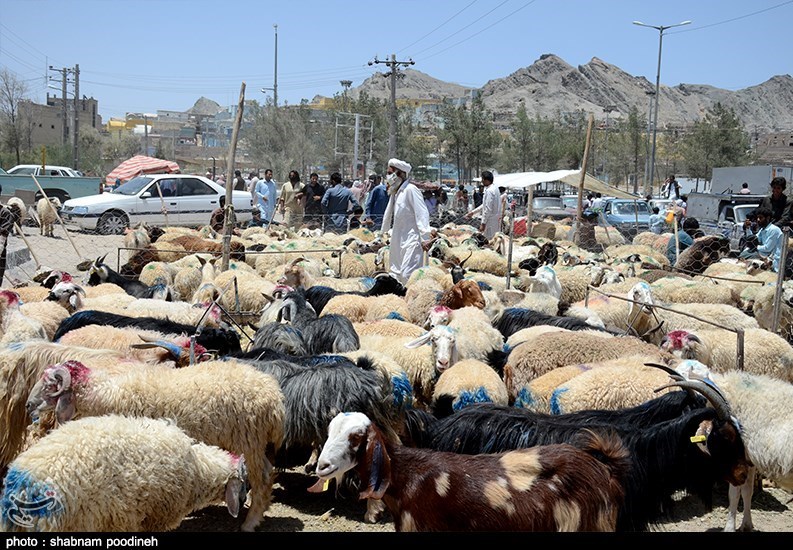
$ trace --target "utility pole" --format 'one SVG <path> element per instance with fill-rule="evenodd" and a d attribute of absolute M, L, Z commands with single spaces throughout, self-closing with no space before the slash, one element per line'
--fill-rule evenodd
<path fill-rule="evenodd" d="M 67 107 L 67 82 L 68 68 L 63 68 L 58 71 L 61 72 L 61 108 L 62 130 L 62 145 L 66 145 L 68 142 Z M 54 66 L 49 66 L 49 69 L 53 71 L 56 70 Z M 50 80 L 54 80 L 51 76 Z"/>
<path fill-rule="evenodd" d="M 273 26 L 275 31 L 274 68 L 274 83 L 273 87 L 274 105 L 276 109 L 278 106 L 277 82 L 278 66 L 278 25 L 274 24 Z"/>
<path fill-rule="evenodd" d="M 389 61 L 380 61 L 377 57 L 372 61 L 367 62 L 370 66 L 374 64 L 385 64 L 391 69 L 390 72 L 385 74 L 386 77 L 390 77 L 391 93 L 391 99 L 389 123 L 389 137 L 388 154 L 390 158 L 396 157 L 396 124 L 397 120 L 396 99 L 396 86 L 397 72 L 401 66 L 408 66 L 415 63 L 411 58 L 407 61 L 397 61 L 394 53 Z"/>
<path fill-rule="evenodd" d="M 647 91 L 646 94 L 649 98 L 648 114 L 647 131 L 645 147 L 646 151 L 645 152 L 646 155 L 644 179 L 644 186 L 647 187 L 649 181 L 649 185 L 652 190 L 652 185 L 650 171 L 650 139 L 652 127 L 652 110 L 655 91 Z M 638 184 L 637 181 L 634 185 L 634 193 L 638 193 Z"/>
<path fill-rule="evenodd" d="M 148 128 L 148 115 L 144 113 L 144 155 L 148 156 L 149 154 Z"/>
<path fill-rule="evenodd" d="M 74 70 L 74 118 L 73 129 L 74 127 L 73 136 L 73 168 L 77 171 L 79 163 L 79 111 L 80 113 L 79 104 L 80 99 L 79 92 L 79 64 L 76 64 Z"/>
<path fill-rule="evenodd" d="M 610 112 L 617 110 L 617 107 L 614 105 L 608 105 L 603 108 L 603 110 L 606 114 L 605 133 L 605 138 L 604 155 L 603 166 L 604 172 L 606 176 L 605 180 L 608 184 L 609 181 L 608 172 L 607 168 L 608 166 L 608 157 L 609 153 L 608 150 L 609 128 L 609 118 Z"/>

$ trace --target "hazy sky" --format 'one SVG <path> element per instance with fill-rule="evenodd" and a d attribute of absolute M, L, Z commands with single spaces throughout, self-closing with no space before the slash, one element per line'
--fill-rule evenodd
<path fill-rule="evenodd" d="M 789 35 L 793 18 L 793 0 L 395 0 L 379 2 L 368 0 L 222 0 L 0 0 L 0 68 L 7 68 L 25 81 L 33 100 L 44 101 L 47 76 L 61 76 L 46 69 L 80 66 L 80 95 L 97 97 L 102 118 L 123 117 L 126 112 L 154 112 L 158 109 L 187 110 L 202 95 L 224 105 L 237 104 L 242 82 L 246 83 L 246 99 L 264 100 L 274 83 L 276 34 L 273 25 L 277 24 L 277 83 L 279 104 L 294 104 L 319 94 L 329 96 L 342 90 L 340 80 L 351 80 L 355 87 L 372 74 L 388 70 L 384 65 L 368 66 L 367 61 L 396 54 L 399 61 L 413 59 L 413 68 L 441 80 L 477 87 L 534 63 L 542 54 L 553 53 L 573 66 L 585 64 L 595 57 L 655 83 L 660 31 L 631 24 L 637 20 L 653 26 L 666 26 L 689 20 L 691 24 L 663 32 L 661 84 L 707 84 L 732 91 L 760 84 L 774 76 L 793 73 Z M 50 93 L 60 95 L 60 85 L 50 81 Z"/>

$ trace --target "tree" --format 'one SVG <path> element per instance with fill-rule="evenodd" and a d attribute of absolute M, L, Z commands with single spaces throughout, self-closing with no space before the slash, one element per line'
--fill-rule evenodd
<path fill-rule="evenodd" d="M 25 124 L 20 112 L 20 103 L 25 97 L 27 93 L 27 85 L 14 74 L 5 68 L 0 71 L 0 143 L 3 149 L 14 152 L 16 159 L 16 164 L 21 164 L 21 149 L 25 140 L 24 135 Z"/>
<path fill-rule="evenodd" d="M 514 151 L 516 159 L 520 167 L 520 172 L 526 172 L 528 169 L 533 140 L 532 139 L 533 127 L 532 122 L 529 118 L 524 104 L 522 101 L 519 106 L 514 120 L 511 125 L 511 131 L 512 141 L 511 146 Z"/>
<path fill-rule="evenodd" d="M 681 145 L 682 156 L 685 160 L 688 170 L 688 174 L 692 177 L 710 179 L 713 167 L 744 165 L 749 157 L 749 134 L 742 129 L 740 122 L 734 110 L 724 106 L 720 103 L 716 103 L 713 107 L 708 110 L 702 120 L 695 122 L 690 133 L 683 138 Z"/>

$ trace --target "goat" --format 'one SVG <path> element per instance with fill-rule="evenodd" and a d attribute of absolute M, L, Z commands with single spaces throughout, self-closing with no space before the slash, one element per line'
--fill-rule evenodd
<path fill-rule="evenodd" d="M 357 412 L 341 412 L 329 423 L 327 438 L 317 464 L 318 483 L 308 490 L 318 493 L 328 479 L 340 480 L 347 471 L 354 470 L 364 482 L 359 498 L 382 499 L 394 519 L 396 531 L 615 531 L 618 510 L 624 498 L 623 479 L 627 477 L 629 465 L 626 451 L 618 437 L 593 434 L 581 435 L 580 448 L 567 444 L 550 445 L 492 455 L 467 456 L 406 447 L 386 438 L 379 428 L 364 414 Z"/>
<path fill-rule="evenodd" d="M 330 353 L 338 353 L 357 350 L 360 346 L 360 341 L 351 321 L 342 315 L 331 314 L 318 317 L 316 313 L 306 300 L 305 293 L 302 288 L 298 288 L 286 294 L 278 314 L 277 321 L 281 322 L 283 320 L 289 323 L 302 333 L 309 354 Z"/>
<path fill-rule="evenodd" d="M 715 482 L 723 480 L 739 485 L 746 480 L 751 465 L 746 458 L 744 445 L 739 428 L 724 397 L 706 388 L 694 388 L 712 404 L 713 408 L 702 406 L 702 400 L 681 392 L 673 392 L 633 408 L 614 411 L 591 410 L 559 415 L 546 415 L 519 408 L 487 404 L 471 405 L 443 419 L 436 419 L 422 410 L 408 411 L 406 420 L 407 438 L 415 444 L 436 450 L 468 454 L 495 453 L 520 448 L 566 442 L 584 429 L 616 431 L 629 449 L 633 465 L 626 487 L 625 502 L 621 509 L 617 529 L 621 531 L 641 531 L 658 522 L 676 490 L 685 490 L 697 495 L 709 507 L 712 503 L 712 489 Z M 692 439 L 703 443 L 692 446 Z"/>
<path fill-rule="evenodd" d="M 438 301 L 438 305 L 445 306 L 453 310 L 468 306 L 473 306 L 483 310 L 485 306 L 485 300 L 481 289 L 475 281 L 468 279 L 463 279 L 456 283 L 448 290 L 443 293 Z"/>
<path fill-rule="evenodd" d="M 466 273 L 464 267 L 465 262 L 473 256 L 473 249 L 463 261 L 453 257 L 451 260 L 444 260 L 442 265 L 450 269 L 450 273 L 452 276 L 452 280 L 455 285 L 464 279 Z"/>
<path fill-rule="evenodd" d="M 493 326 L 499 330 L 506 339 L 516 332 L 524 328 L 540 325 L 547 325 L 556 326 L 570 330 L 594 330 L 601 331 L 613 334 L 619 334 L 618 332 L 588 324 L 585 320 L 575 317 L 552 315 L 548 315 L 541 312 L 525 308 L 505 308 L 501 314 L 496 316 L 493 320 Z"/>
<path fill-rule="evenodd" d="M 109 267 L 104 261 L 106 254 L 95 260 L 89 269 L 89 274 L 88 285 L 95 286 L 104 283 L 110 283 L 115 284 L 124 289 L 126 293 L 137 298 L 159 298 L 168 301 L 174 301 L 172 293 L 167 285 L 159 285 L 148 286 L 137 280 L 131 280 L 123 276 Z"/>

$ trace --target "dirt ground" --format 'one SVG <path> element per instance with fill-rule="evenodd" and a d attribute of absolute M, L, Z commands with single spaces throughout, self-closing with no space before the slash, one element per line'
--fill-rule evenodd
<path fill-rule="evenodd" d="M 388 514 L 376 524 L 366 523 L 363 519 L 366 508 L 365 503 L 343 494 L 335 495 L 333 490 L 320 494 L 309 493 L 305 490 L 317 479 L 302 473 L 299 468 L 278 472 L 273 495 L 273 502 L 258 529 L 263 532 L 294 532 L 383 533 L 394 532 L 394 525 Z M 723 531 L 727 516 L 727 490 L 726 485 L 714 491 L 713 511 L 708 512 L 699 500 L 692 497 L 683 497 L 676 502 L 670 519 L 658 526 L 657 532 L 689 532 L 698 533 Z M 793 495 L 782 490 L 771 487 L 754 494 L 752 512 L 755 531 L 767 533 L 793 533 Z M 200 511 L 185 519 L 177 531 L 182 532 L 223 532 L 238 531 L 243 518 L 233 519 L 224 506 L 213 506 Z"/>

